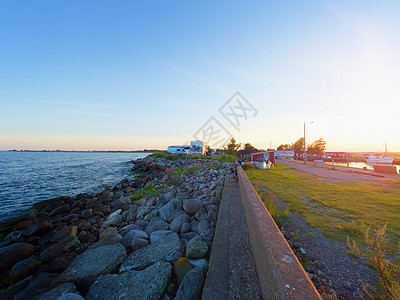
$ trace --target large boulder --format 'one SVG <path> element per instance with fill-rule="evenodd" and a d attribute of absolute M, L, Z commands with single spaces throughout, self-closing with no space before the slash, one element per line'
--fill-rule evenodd
<path fill-rule="evenodd" d="M 186 212 L 191 215 L 195 214 L 196 212 L 202 208 L 202 202 L 200 199 L 196 199 L 185 199 L 183 202 L 183 207 Z"/>
<path fill-rule="evenodd" d="M 8 276 L 12 282 L 16 282 L 22 279 L 34 274 L 42 264 L 38 259 L 31 257 L 26 259 L 25 259 L 16 263 L 12 268 Z"/>
<path fill-rule="evenodd" d="M 98 276 L 112 272 L 126 259 L 126 249 L 120 244 L 114 244 L 91 249 L 86 251 L 76 257 L 67 270 L 66 270 L 61 274 L 66 281 L 74 283 L 80 291 L 86 291 Z"/>
<path fill-rule="evenodd" d="M 172 233 L 172 231 L 170 230 L 157 230 L 159 231 L 155 231 L 150 234 L 150 243 L 154 243 L 160 240 L 165 238 L 168 234 Z"/>
<path fill-rule="evenodd" d="M 188 272 L 183 279 L 180 285 L 176 295 L 175 300 L 185 300 L 189 299 L 196 300 L 200 299 L 203 287 L 204 282 L 204 278 L 203 271 L 199 268 L 195 268 Z"/>
<path fill-rule="evenodd" d="M 149 237 L 147 233 L 145 231 L 137 229 L 132 229 L 125 234 L 121 242 L 123 246 L 129 250 L 130 250 L 131 245 L 134 241 L 138 239 L 147 240 Z"/>
<path fill-rule="evenodd" d="M 122 210 L 120 208 L 109 215 L 102 225 L 102 228 L 105 229 L 110 226 L 118 226 L 121 224 L 122 220 L 122 216 L 121 214 Z M 103 231 L 102 229 L 101 231 Z"/>
<path fill-rule="evenodd" d="M 186 257 L 189 258 L 194 259 L 198 259 L 202 258 L 206 255 L 208 250 L 208 246 L 206 242 L 202 241 L 191 240 L 187 243 L 186 248 Z"/>
<path fill-rule="evenodd" d="M 103 246 L 108 245 L 116 244 L 121 242 L 122 238 L 122 236 L 116 232 L 109 234 L 104 237 L 97 242 L 94 243 L 89 246 L 88 249 L 92 249 Z M 109 228 L 114 228 L 112 227 L 111 227 Z"/>
<path fill-rule="evenodd" d="M 1 248 L 0 249 L 0 272 L 7 270 L 8 268 L 12 266 L 17 262 L 22 260 L 28 257 L 33 253 L 34 249 L 34 248 L 31 244 L 22 242 L 20 243 L 15 243 L 5 247 Z"/>
<path fill-rule="evenodd" d="M 18 300 L 31 299 L 35 299 L 37 295 L 39 295 L 49 289 L 53 282 L 55 282 L 59 276 L 59 274 L 43 272 L 41 272 L 33 277 L 26 288 L 22 290 L 17 294 L 15 296 L 13 299 Z"/>
<path fill-rule="evenodd" d="M 158 262 L 141 271 L 130 271 L 120 274 L 110 274 L 102 276 L 92 284 L 85 298 L 87 300 L 92 300 L 105 299 L 109 300 L 152 299 L 161 299 L 169 282 L 172 266 L 167 262 Z"/>
<path fill-rule="evenodd" d="M 149 235 L 153 232 L 159 230 L 165 230 L 169 229 L 169 224 L 164 221 L 161 217 L 153 217 L 147 226 L 145 230 L 145 232 Z"/>
<path fill-rule="evenodd" d="M 47 221 L 38 221 L 26 228 L 22 233 L 23 235 L 28 236 L 37 235 L 35 236 L 40 236 L 45 233 L 49 231 L 53 228 L 53 224 L 51 222 Z"/>
<path fill-rule="evenodd" d="M 168 203 L 164 205 L 160 208 L 159 209 L 159 216 L 164 220 L 166 220 L 169 214 L 171 213 L 174 208 L 174 207 L 173 203 L 169 203 L 171 202 Z"/>
<path fill-rule="evenodd" d="M 173 262 L 183 255 L 183 247 L 179 238 L 177 234 L 174 232 L 167 235 L 162 239 L 154 243 L 152 243 L 131 253 L 121 266 L 120 268 L 120 272 L 124 272 L 132 270 L 141 270 L 159 261 Z"/>
<path fill-rule="evenodd" d="M 66 283 L 58 285 L 57 286 L 39 296 L 37 300 L 50 300 L 57 299 L 63 295 L 67 293 L 74 293 L 76 292 L 76 288 L 74 284 L 70 283 Z"/>
<path fill-rule="evenodd" d="M 39 256 L 39 259 L 44 262 L 47 263 L 54 259 L 55 258 L 63 252 L 69 249 L 75 245 L 78 241 L 78 238 L 75 236 L 68 236 L 63 237 L 61 240 L 54 244 L 50 245 L 43 249 Z"/>
<path fill-rule="evenodd" d="M 188 215 L 185 213 L 184 213 L 180 215 L 173 220 L 170 225 L 170 229 L 176 232 L 180 232 L 183 224 L 188 222 L 190 219 L 189 215 Z"/>

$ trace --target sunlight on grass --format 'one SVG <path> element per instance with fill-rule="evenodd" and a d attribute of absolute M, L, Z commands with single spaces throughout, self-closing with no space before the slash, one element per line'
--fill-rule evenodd
<path fill-rule="evenodd" d="M 325 235 L 345 242 L 347 235 L 358 242 L 362 243 L 365 230 L 370 224 L 374 228 L 382 227 L 388 221 L 388 238 L 390 242 L 390 249 L 395 250 L 400 239 L 400 181 L 354 182 L 344 182 L 328 181 L 322 178 L 304 173 L 292 168 L 277 164 L 276 168 L 269 170 L 250 169 L 245 172 L 256 190 L 263 186 L 275 193 L 291 206 L 289 210 L 297 212 L 305 218 L 307 223 L 321 230 Z"/>

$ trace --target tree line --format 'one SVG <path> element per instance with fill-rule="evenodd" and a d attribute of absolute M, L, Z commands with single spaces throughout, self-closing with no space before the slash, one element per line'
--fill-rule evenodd
<path fill-rule="evenodd" d="M 306 145 L 306 148 L 309 153 L 314 154 L 321 156 L 324 152 L 326 149 L 326 141 L 322 138 L 319 139 L 311 143 Z M 292 149 L 299 152 L 304 150 L 304 138 L 302 137 L 295 142 L 291 144 L 282 144 L 276 149 L 279 150 L 283 150 Z"/>
<path fill-rule="evenodd" d="M 226 144 L 224 148 L 227 154 L 236 155 L 237 151 L 242 148 L 245 150 L 252 150 L 256 148 L 250 143 L 237 143 L 233 137 L 228 144 Z M 322 138 L 321 138 L 309 144 L 306 145 L 306 148 L 309 153 L 314 154 L 321 156 L 326 149 L 326 141 Z M 299 152 L 303 151 L 304 147 L 304 138 L 302 137 L 295 142 L 291 144 L 281 144 L 276 150 L 283 150 L 292 149 Z M 265 150 L 260 149 L 261 152 Z"/>

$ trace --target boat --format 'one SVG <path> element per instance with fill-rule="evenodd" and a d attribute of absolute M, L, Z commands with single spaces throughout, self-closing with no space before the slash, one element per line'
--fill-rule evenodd
<path fill-rule="evenodd" d="M 365 159 L 367 164 L 373 164 L 371 165 L 378 164 L 392 164 L 394 159 L 393 157 L 382 157 L 382 155 L 378 154 L 369 154 L 364 156 Z"/>

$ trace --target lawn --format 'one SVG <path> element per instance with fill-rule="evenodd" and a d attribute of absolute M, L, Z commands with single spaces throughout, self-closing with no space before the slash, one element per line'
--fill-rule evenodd
<path fill-rule="evenodd" d="M 367 228 L 371 225 L 371 231 L 381 228 L 387 223 L 388 250 L 393 254 L 398 254 L 400 235 L 400 181 L 354 182 L 342 182 L 329 180 L 302 172 L 295 169 L 277 164 L 276 168 L 269 170 L 250 169 L 245 172 L 258 192 L 263 186 L 281 198 L 285 203 L 289 204 L 289 210 L 296 212 L 303 216 L 307 223 L 320 230 L 327 236 L 345 242 L 348 236 L 362 246 L 364 242 L 364 235 Z"/>

